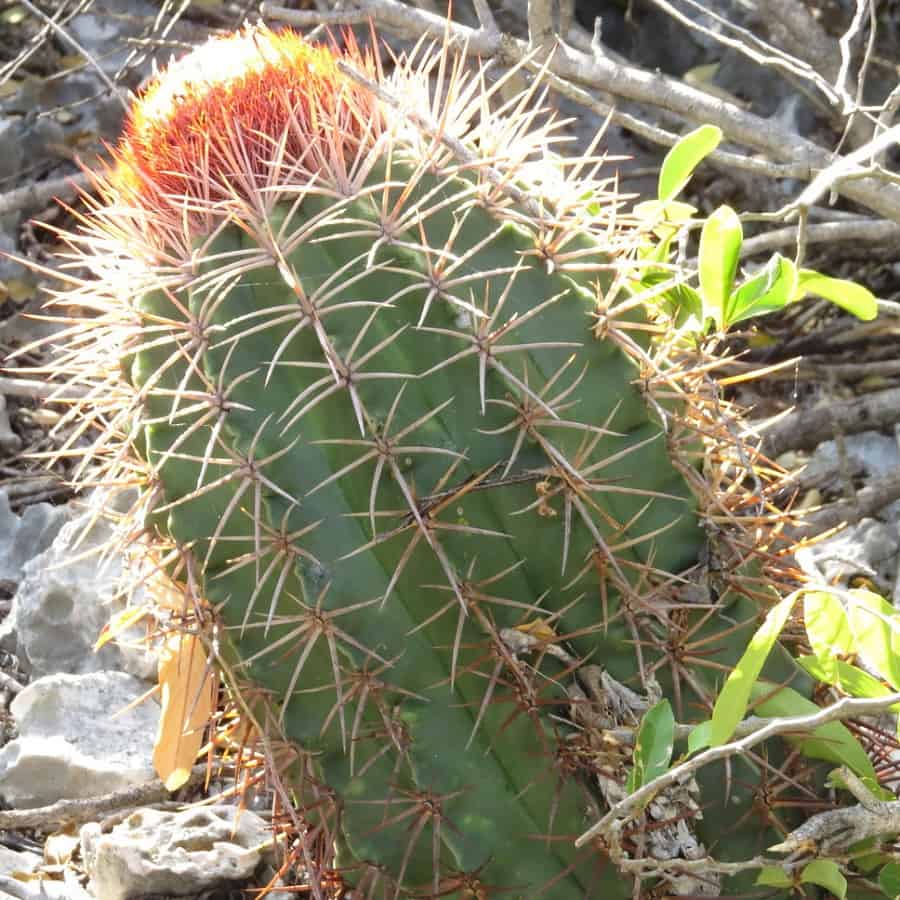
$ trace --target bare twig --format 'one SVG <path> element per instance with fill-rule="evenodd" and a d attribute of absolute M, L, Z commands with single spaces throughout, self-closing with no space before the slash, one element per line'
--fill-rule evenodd
<path fill-rule="evenodd" d="M 900 142 L 900 125 L 894 125 L 848 155 L 839 158 L 819 172 L 798 198 L 789 205 L 789 209 L 807 208 L 816 204 L 829 191 L 839 192 L 839 185 L 844 180 L 876 173 L 879 167 L 875 164 L 863 170 L 862 163 L 875 159 L 886 149 Z M 900 218 L 895 217 L 895 221 L 900 222 Z"/>
<path fill-rule="evenodd" d="M 154 781 L 120 790 L 98 797 L 61 800 L 47 806 L 25 810 L 0 811 L 0 829 L 12 830 L 54 828 L 68 824 L 79 824 L 92 821 L 107 813 L 131 807 L 137 807 L 168 799 L 172 795 L 158 779 Z M 205 763 L 193 767 L 189 779 L 182 788 L 198 784 L 206 775 L 208 768 Z"/>
<path fill-rule="evenodd" d="M 769 429 L 762 428 L 764 435 L 764 450 L 771 459 L 788 450 L 799 450 L 812 449 L 820 443 L 834 437 L 835 425 L 846 434 L 856 434 L 864 431 L 881 429 L 900 421 L 900 388 L 893 388 L 844 401 L 831 403 L 810 409 L 803 409 L 783 418 Z"/>
<path fill-rule="evenodd" d="M 580 847 L 608 831 L 617 821 L 630 818 L 640 808 L 662 790 L 687 778 L 694 772 L 712 763 L 738 755 L 771 738 L 781 734 L 793 734 L 812 731 L 829 722 L 881 712 L 900 702 L 900 692 L 876 698 L 844 698 L 814 713 L 803 716 L 777 718 L 741 739 L 708 749 L 675 766 L 632 793 L 616 804 L 595 824 L 576 840 L 576 847 Z"/>
<path fill-rule="evenodd" d="M 724 17 L 692 0 L 684 1 L 724 27 L 720 30 L 706 27 L 682 13 L 667 0 L 651 0 L 655 5 L 664 10 L 667 14 L 686 27 L 713 39 L 725 46 L 738 52 L 764 67 L 772 69 L 783 74 L 808 81 L 818 88 L 830 107 L 840 107 L 840 98 L 832 84 L 807 62 L 783 51 L 777 47 L 764 41 L 748 29 L 739 27 Z M 726 28 L 739 36 L 734 39 L 725 33 Z"/>
<path fill-rule="evenodd" d="M 615 61 L 606 54 L 589 55 L 567 46 L 566 52 L 553 54 L 548 69 L 561 78 L 630 100 L 674 113 L 691 122 L 703 122 L 720 126 L 728 139 L 762 151 L 775 161 L 806 164 L 810 180 L 816 172 L 841 162 L 841 158 L 774 121 L 762 118 L 667 76 Z M 359 0 L 353 14 L 365 11 L 378 24 L 399 35 L 416 38 L 426 35 L 452 38 L 462 50 L 485 59 L 496 58 L 507 65 L 521 63 L 532 52 L 527 42 L 506 34 L 494 36 L 482 28 L 476 30 L 393 0 Z M 900 222 L 900 188 L 886 182 L 877 171 L 863 178 L 854 161 L 852 165 L 859 178 L 846 178 L 833 186 L 839 193 L 894 221 Z M 307 13 L 301 21 L 295 10 L 263 4 L 264 14 L 270 19 L 299 24 L 312 24 Z"/>
<path fill-rule="evenodd" d="M 854 220 L 846 220 L 806 225 L 806 244 L 821 243 L 845 243 L 851 241 L 865 242 L 867 246 L 884 243 L 896 245 L 900 238 L 900 223 L 873 218 L 862 218 Z M 795 244 L 798 237 L 796 226 L 791 226 L 762 234 L 745 240 L 741 249 L 741 257 L 748 257 Z"/>
<path fill-rule="evenodd" d="M 900 832 L 900 801 L 883 801 L 874 796 L 858 777 L 845 765 L 840 771 L 841 777 L 848 788 L 860 802 L 857 806 L 829 810 L 812 816 L 769 850 L 777 852 L 790 853 L 816 851 L 829 854 L 836 854 L 847 849 L 852 845 L 870 838 Z"/>
<path fill-rule="evenodd" d="M 0 196 L 0 216 L 19 211 L 36 209 L 46 205 L 55 198 L 64 199 L 70 198 L 88 186 L 88 177 L 83 173 L 75 173 L 69 176 L 32 184 L 8 192 Z"/>
<path fill-rule="evenodd" d="M 551 47 L 555 39 L 553 17 L 553 8 L 556 0 L 528 0 L 528 19 L 529 41 L 532 47 L 538 48 Z"/>
<path fill-rule="evenodd" d="M 60 402 L 64 402 L 87 397 L 89 392 L 87 388 L 29 379 L 0 376 L 0 395 L 11 396 L 33 399 L 48 400 L 52 399 Z"/>
<path fill-rule="evenodd" d="M 838 42 L 841 61 L 835 81 L 835 89 L 842 98 L 844 106 L 842 110 L 846 113 L 851 111 L 856 104 L 848 88 L 848 81 L 850 77 L 850 68 L 852 61 L 852 52 L 851 45 L 853 40 L 861 30 L 868 4 L 868 0 L 856 0 L 856 9 L 851 23 Z"/>
<path fill-rule="evenodd" d="M 487 0 L 473 0 L 473 4 L 481 26 L 484 29 L 493 34 L 499 34 L 499 28 L 495 18 Z"/>
<path fill-rule="evenodd" d="M 790 529 L 791 538 L 798 539 L 819 535 L 843 525 L 853 524 L 876 514 L 887 506 L 900 498 L 900 467 L 888 474 L 870 479 L 865 486 L 857 490 L 854 498 L 833 503 L 804 515 L 799 526 Z"/>
<path fill-rule="evenodd" d="M 71 46 L 86 59 L 91 63 L 95 71 L 114 97 L 119 101 L 123 108 L 127 111 L 128 104 L 123 93 L 107 74 L 86 48 L 68 31 L 28 0 L 20 0 L 21 4 L 32 14 L 45 23 L 58 37 Z"/>

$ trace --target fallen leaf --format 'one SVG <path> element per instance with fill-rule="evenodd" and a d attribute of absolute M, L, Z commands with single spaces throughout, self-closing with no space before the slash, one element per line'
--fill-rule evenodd
<path fill-rule="evenodd" d="M 202 745 L 205 729 L 214 709 L 216 681 L 215 674 L 208 668 L 206 653 L 202 643 L 196 635 L 176 633 L 169 635 L 159 655 L 158 674 L 161 702 L 161 717 L 153 755 L 153 763 L 158 775 L 169 791 L 174 791 L 186 782 Z"/>

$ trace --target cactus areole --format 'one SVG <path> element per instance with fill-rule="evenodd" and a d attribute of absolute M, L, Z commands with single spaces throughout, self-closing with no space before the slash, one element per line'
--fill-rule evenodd
<path fill-rule="evenodd" d="M 631 897 L 632 880 L 618 871 L 600 841 L 576 850 L 574 841 L 606 808 L 601 783 L 624 783 L 629 750 L 601 740 L 581 673 L 590 664 L 644 694 L 653 680 L 664 613 L 680 574 L 697 561 L 703 542 L 685 454 L 675 451 L 680 391 L 654 352 L 653 324 L 621 287 L 620 268 L 635 241 L 597 158 L 563 159 L 553 151 L 559 131 L 542 107 L 539 81 L 516 99 L 463 64 L 447 47 L 422 48 L 384 73 L 377 58 L 345 38 L 346 49 L 310 45 L 300 35 L 258 27 L 213 40 L 167 69 L 135 104 L 112 165 L 99 177 L 77 254 L 98 276 L 65 294 L 92 314 L 74 327 L 69 369 L 94 387 L 89 399 L 100 434 L 92 453 L 112 481 L 143 484 L 138 515 L 157 562 L 191 607 L 211 611 L 219 624 L 215 644 L 236 680 L 232 688 L 266 698 L 269 746 L 286 740 L 304 761 L 283 776 L 309 842 L 308 865 L 335 869 L 364 896 Z M 702 693 L 717 673 L 696 669 L 678 714 L 686 721 L 708 716 Z M 685 832 L 708 827 L 696 815 Z"/>

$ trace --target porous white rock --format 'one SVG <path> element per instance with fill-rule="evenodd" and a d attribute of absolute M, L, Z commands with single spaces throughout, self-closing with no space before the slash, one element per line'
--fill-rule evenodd
<path fill-rule="evenodd" d="M 97 823 L 90 823 L 81 829 L 82 853 L 85 869 L 90 877 L 90 890 L 97 900 L 127 900 L 142 894 L 181 895 L 196 894 L 212 886 L 251 877 L 269 852 L 264 849 L 271 836 L 270 829 L 260 817 L 247 810 L 240 812 L 233 806 L 217 805 L 174 812 L 149 808 L 138 810 L 105 834 Z"/>
<path fill-rule="evenodd" d="M 77 676 L 62 674 L 47 676 L 28 685 L 12 702 L 11 711 L 18 726 L 19 736 L 0 750 L 0 794 L 12 807 L 27 808 L 50 804 L 58 800 L 94 797 L 156 778 L 152 763 L 152 752 L 159 719 L 159 706 L 152 699 L 130 706 L 146 692 L 146 683 L 122 672 L 101 672 Z"/>
<path fill-rule="evenodd" d="M 6 628 L 14 633 L 17 653 L 24 671 L 34 678 L 60 672 L 75 674 L 120 669 L 149 680 L 156 678 L 155 655 L 140 644 L 138 631 L 133 631 L 131 645 L 109 642 L 96 653 L 93 648 L 104 626 L 124 603 L 118 593 L 122 569 L 122 559 L 114 554 L 102 556 L 100 551 L 112 536 L 112 526 L 99 515 L 96 507 L 104 505 L 105 497 L 98 493 L 93 496 L 87 510 L 64 525 L 48 549 L 25 565 Z"/>
<path fill-rule="evenodd" d="M 48 549 L 69 515 L 67 507 L 55 507 L 45 503 L 29 505 L 21 517 L 12 511 L 6 490 L 0 490 L 0 580 L 18 583 L 22 579 L 24 565 L 30 560 Z"/>

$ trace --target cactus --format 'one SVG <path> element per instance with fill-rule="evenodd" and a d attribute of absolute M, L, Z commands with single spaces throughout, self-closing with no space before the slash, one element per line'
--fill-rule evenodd
<path fill-rule="evenodd" d="M 135 106 L 113 164 L 101 177 L 75 255 L 99 276 L 63 294 L 93 314 L 72 327 L 70 354 L 60 364 L 94 387 L 74 414 L 100 431 L 89 458 L 113 482 L 142 485 L 129 527 L 142 529 L 155 564 L 207 628 L 217 657 L 273 748 L 285 741 L 300 749 L 281 775 L 303 824 L 309 872 L 335 868 L 365 896 L 629 897 L 634 889 L 597 842 L 577 851 L 574 842 L 605 804 L 602 784 L 623 783 L 629 750 L 604 740 L 587 687 L 595 667 L 642 695 L 661 686 L 683 722 L 706 718 L 715 686 L 752 632 L 760 596 L 730 594 L 726 572 L 721 604 L 674 610 L 680 578 L 705 553 L 704 511 L 710 503 L 696 461 L 705 357 L 679 364 L 652 313 L 629 297 L 624 274 L 641 237 L 591 157 L 566 162 L 551 151 L 557 130 L 540 112 L 539 79 L 525 96 L 504 102 L 444 48 L 423 50 L 388 75 L 362 50 L 311 46 L 296 34 L 257 28 L 211 42 L 166 71 Z M 750 832 L 722 833 L 739 816 L 715 795 L 675 812 L 687 832 L 714 835 L 725 858 Z M 675 893 L 717 893 L 695 877 Z M 685 655 L 672 650 L 677 621 Z M 708 665 L 702 643 L 722 653 Z"/>

